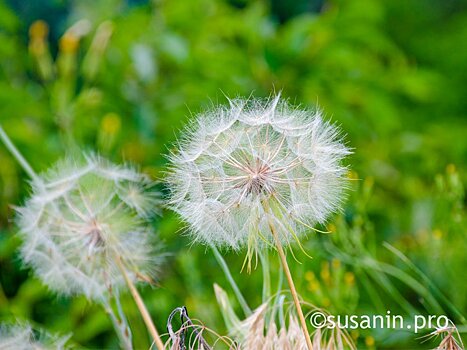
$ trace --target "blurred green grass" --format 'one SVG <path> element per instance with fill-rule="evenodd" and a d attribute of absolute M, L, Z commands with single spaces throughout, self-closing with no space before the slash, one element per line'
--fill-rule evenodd
<path fill-rule="evenodd" d="M 330 119 L 342 126 L 355 153 L 348 162 L 353 171 L 353 187 L 344 212 L 336 216 L 328 227 L 335 233 L 328 235 L 310 233 L 307 248 L 314 260 L 298 255 L 303 264 L 293 266 L 303 298 L 339 314 L 360 313 L 445 313 L 458 323 L 466 325 L 461 315 L 467 313 L 465 199 L 467 135 L 467 7 L 463 1 L 383 0 L 333 1 L 286 9 L 281 2 L 209 0 L 129 2 L 112 0 L 104 1 L 54 1 L 34 2 L 0 1 L 0 123 L 37 171 L 43 170 L 68 151 L 72 137 L 86 150 L 95 149 L 116 162 L 124 160 L 135 162 L 154 178 L 162 178 L 168 152 L 180 128 L 196 113 L 215 103 L 227 103 L 225 96 L 267 96 L 278 90 L 293 103 L 305 106 L 321 105 Z M 73 341 L 90 348 L 118 347 L 105 313 L 82 298 L 70 299 L 51 295 L 18 260 L 12 204 L 19 204 L 28 192 L 27 177 L 4 147 L 0 147 L 0 320 L 30 319 L 36 324 L 61 333 L 74 332 Z M 179 234 L 181 224 L 172 213 L 167 212 L 154 223 L 170 254 L 163 269 L 158 288 L 143 288 L 143 293 L 160 329 L 164 329 L 165 319 L 173 308 L 186 304 L 191 315 L 222 334 L 224 325 L 214 298 L 212 283 L 229 287 L 212 254 L 203 247 L 191 246 L 188 238 Z M 371 346 L 374 337 L 378 348 L 426 348 L 414 334 L 387 330 L 372 332 L 361 330 L 358 336 L 359 347 Z M 259 305 L 261 298 L 261 271 L 239 275 L 243 256 L 229 253 L 226 258 L 251 306 Z M 148 345 L 144 327 L 129 298 L 123 300 L 135 333 L 136 345 L 141 348 Z M 417 272 L 383 245 L 386 241 L 414 262 Z"/>

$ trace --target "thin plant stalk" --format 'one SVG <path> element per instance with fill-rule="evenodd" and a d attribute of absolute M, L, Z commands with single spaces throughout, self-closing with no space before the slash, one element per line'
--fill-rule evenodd
<path fill-rule="evenodd" d="M 215 257 L 217 261 L 224 273 L 226 277 L 244 312 L 247 317 L 252 314 L 252 311 L 248 305 L 233 277 L 224 259 L 216 247 L 212 245 L 211 247 L 213 251 Z"/>
<path fill-rule="evenodd" d="M 262 303 L 265 303 L 270 298 L 271 294 L 270 272 L 269 265 L 269 255 L 267 250 L 263 251 L 259 251 L 259 257 L 261 262 L 263 275 L 263 284 L 262 299 Z"/>
<path fill-rule="evenodd" d="M 130 337 L 131 340 L 132 336 L 131 330 L 128 323 L 127 318 L 123 310 L 120 299 L 119 293 L 117 291 L 117 295 L 114 296 L 114 298 L 117 308 L 118 313 L 121 321 L 124 325 L 124 326 L 127 330 L 128 333 Z"/>
<path fill-rule="evenodd" d="M 274 306 L 272 309 L 270 319 L 272 321 L 274 321 L 276 316 L 276 312 L 277 310 L 281 310 L 281 300 L 282 294 L 281 296 L 283 281 L 284 274 L 282 269 L 279 269 L 279 275 L 277 288 L 277 292 L 274 299 Z"/>
<path fill-rule="evenodd" d="M 302 329 L 306 340 L 308 350 L 312 350 L 312 345 L 310 337 L 307 328 L 305 318 L 303 313 L 295 286 L 286 258 L 282 245 L 277 235 L 277 233 L 272 225 L 270 225 L 271 231 L 274 237 L 279 256 L 280 256 L 282 266 L 288 282 L 293 299 L 299 318 Z"/>
<path fill-rule="evenodd" d="M 131 350 L 133 349 L 131 337 L 129 330 L 125 321 L 118 318 L 112 308 L 109 301 L 103 302 L 103 306 L 105 310 L 112 322 L 115 331 L 120 341 L 121 345 L 124 350 Z"/>
<path fill-rule="evenodd" d="M 30 178 L 36 181 L 40 180 L 37 174 L 36 173 L 27 161 L 22 155 L 13 143 L 7 134 L 4 130 L 0 124 L 0 139 L 2 140 L 6 147 L 11 153 L 21 166 L 25 172 L 29 175 Z"/>
<path fill-rule="evenodd" d="M 271 221 L 268 215 L 268 222 L 271 233 L 274 239 L 275 245 L 279 255 L 285 276 L 286 276 L 293 299 L 294 304 L 297 312 L 302 330 L 304 334 L 308 350 L 313 350 L 311 339 L 309 335 L 307 327 L 306 322 L 300 303 L 294 282 L 291 274 L 281 242 L 279 238 L 278 233 L 275 228 Z M 263 201 L 263 205 L 267 214 L 271 213 L 270 212 L 269 207 L 267 203 Z"/>
<path fill-rule="evenodd" d="M 123 276 L 132 296 L 133 297 L 147 328 L 152 337 L 154 342 L 159 350 L 164 350 L 164 345 L 156 328 L 146 307 L 140 295 L 135 286 L 129 277 L 124 266 L 123 265 L 121 259 L 116 259 L 116 263 L 120 270 Z"/>

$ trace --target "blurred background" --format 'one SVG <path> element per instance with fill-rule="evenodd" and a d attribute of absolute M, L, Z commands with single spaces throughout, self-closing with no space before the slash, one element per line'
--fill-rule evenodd
<path fill-rule="evenodd" d="M 301 264 L 292 264 L 298 289 L 303 298 L 336 314 L 417 314 L 447 314 L 465 333 L 467 308 L 467 248 L 465 210 L 467 138 L 467 2 L 459 0 L 336 0 L 256 1 L 234 0 L 102 0 L 0 0 L 0 123 L 38 173 L 68 152 L 74 139 L 84 150 L 95 150 L 116 162 L 132 161 L 155 179 L 162 178 L 167 155 L 180 129 L 196 113 L 214 104 L 227 104 L 226 97 L 257 95 L 265 98 L 278 91 L 292 103 L 306 107 L 321 106 L 330 120 L 341 125 L 354 152 L 348 161 L 353 185 L 343 213 L 334 216 L 326 228 L 331 234 L 311 233 L 305 245 L 313 260 L 296 251 Z M 13 205 L 20 205 L 29 191 L 28 177 L 1 144 L 0 149 L 0 323 L 28 319 L 33 325 L 60 333 L 73 333 L 72 341 L 86 348 L 119 348 L 110 323 L 102 309 L 83 298 L 68 298 L 52 295 L 19 260 Z M 224 287 L 236 302 L 211 252 L 200 246 L 191 246 L 188 238 L 180 234 L 181 222 L 168 210 L 154 224 L 169 253 L 157 286 L 140 289 L 159 328 L 164 329 L 167 315 L 177 306 L 186 305 L 191 315 L 223 335 L 225 328 L 212 288 L 214 282 Z M 407 330 L 360 330 L 350 332 L 360 348 L 397 349 L 434 348 L 439 340 L 424 340 Z M 244 254 L 226 254 L 226 260 L 252 308 L 261 303 L 262 270 L 240 273 Z M 128 312 L 137 348 L 148 348 L 146 330 L 129 296 L 124 297 L 124 307 Z M 271 253 L 272 264 L 278 267 L 276 256 Z"/>

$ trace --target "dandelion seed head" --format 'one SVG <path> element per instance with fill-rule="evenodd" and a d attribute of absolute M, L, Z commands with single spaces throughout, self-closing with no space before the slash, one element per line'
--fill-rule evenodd
<path fill-rule="evenodd" d="M 298 239 L 313 225 L 324 223 L 330 214 L 340 208 L 345 181 L 346 167 L 342 165 L 342 159 L 351 152 L 343 142 L 339 129 L 323 119 L 321 112 L 293 108 L 278 97 L 268 101 L 254 100 L 232 100 L 229 107 L 218 107 L 199 115 L 186 130 L 179 142 L 177 151 L 170 156 L 171 168 L 167 179 L 171 189 L 171 206 L 190 225 L 192 237 L 199 242 L 237 250 L 247 246 L 252 251 L 273 243 L 273 238 L 268 227 L 271 221 L 278 230 L 281 242 L 286 245 Z"/>
<path fill-rule="evenodd" d="M 59 337 L 43 332 L 35 332 L 29 325 L 25 324 L 8 325 L 2 324 L 0 327 L 0 349 L 5 350 L 61 350 L 66 348 L 66 343 L 69 337 Z"/>
<path fill-rule="evenodd" d="M 107 291 L 118 289 L 124 282 L 115 259 L 123 260 L 131 278 L 136 281 L 139 276 L 152 276 L 160 258 L 154 243 L 155 238 L 148 221 L 149 217 L 155 213 L 159 199 L 149 179 L 128 166 L 117 166 L 98 156 L 91 155 L 82 160 L 68 158 L 59 162 L 32 184 L 32 194 L 23 207 L 18 208 L 18 224 L 23 241 L 21 255 L 24 262 L 32 267 L 40 279 L 51 289 L 57 292 L 67 294 L 83 294 L 92 299 L 101 299 Z"/>

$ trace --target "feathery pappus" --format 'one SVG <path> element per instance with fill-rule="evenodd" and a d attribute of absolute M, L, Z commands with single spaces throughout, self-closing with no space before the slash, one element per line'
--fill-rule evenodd
<path fill-rule="evenodd" d="M 82 294 L 92 299 L 101 299 L 107 291 L 118 289 L 124 282 L 117 263 L 122 262 L 131 278 L 135 281 L 143 279 L 149 280 L 153 275 L 160 259 L 155 241 L 156 237 L 148 221 L 158 208 L 159 196 L 149 178 L 128 166 L 118 166 L 96 155 L 86 155 L 82 161 L 71 158 L 64 159 L 31 183 L 33 192 L 22 208 L 17 209 L 19 214 L 17 221 L 22 239 L 21 254 L 23 260 L 51 290 L 65 294 Z"/>
<path fill-rule="evenodd" d="M 269 227 L 271 221 L 278 231 L 281 243 L 287 245 L 295 241 L 299 243 L 302 235 L 315 224 L 324 222 L 330 214 L 340 208 L 345 181 L 346 167 L 342 165 L 343 158 L 351 153 L 344 143 L 339 129 L 323 119 L 321 111 L 294 108 L 277 96 L 269 101 L 233 99 L 228 107 L 220 106 L 200 114 L 184 132 L 176 151 L 170 155 L 171 168 L 167 177 L 171 190 L 170 206 L 189 224 L 191 236 L 200 243 L 238 250 L 247 246 L 250 259 L 261 246 L 275 246 Z"/>

